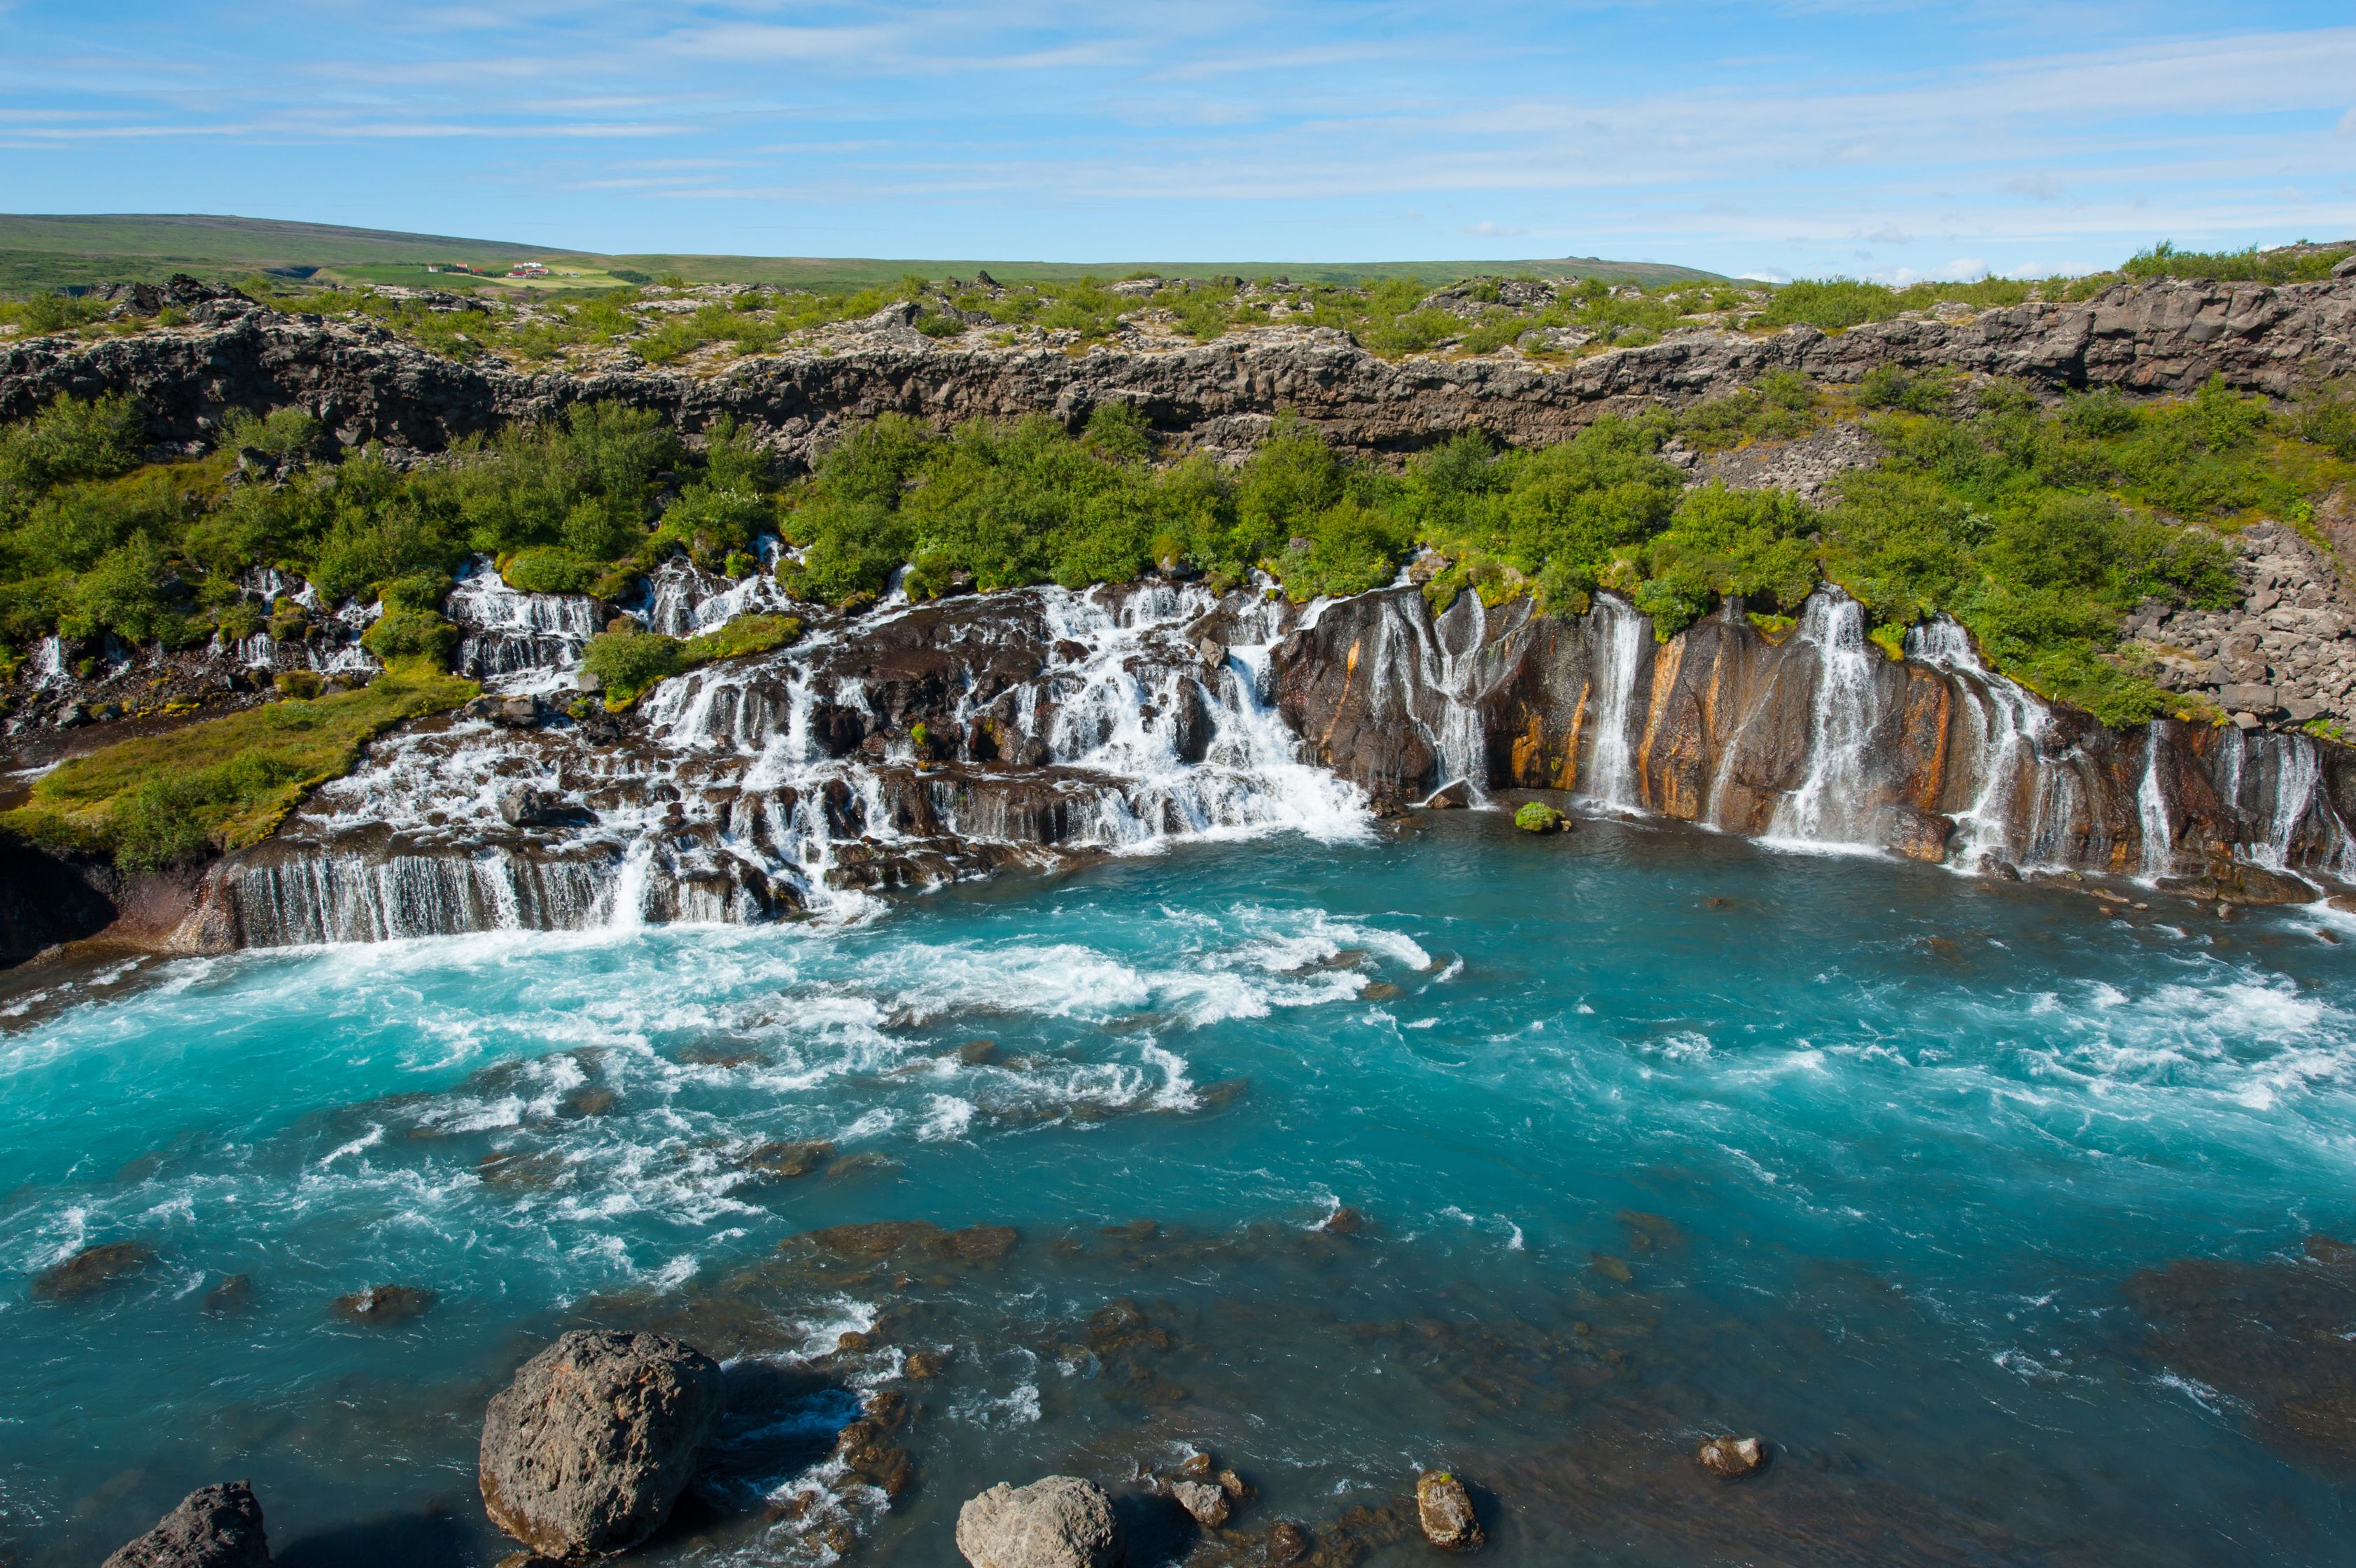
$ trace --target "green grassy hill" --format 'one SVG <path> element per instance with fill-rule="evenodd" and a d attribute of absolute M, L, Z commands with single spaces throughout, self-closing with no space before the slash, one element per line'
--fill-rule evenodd
<path fill-rule="evenodd" d="M 319 273 L 357 283 L 425 285 L 437 280 L 425 265 L 453 261 L 489 268 L 533 259 L 562 274 L 535 287 L 610 287 L 615 269 L 654 275 L 676 273 L 691 282 L 751 283 L 833 291 L 887 284 L 912 273 L 936 277 L 987 271 L 1001 281 L 1113 279 L 1141 271 L 1183 277 L 1271 276 L 1333 284 L 1403 276 L 1437 284 L 1479 274 L 1586 277 L 1651 285 L 1684 279 L 1718 281 L 1718 274 L 1663 264 L 1587 258 L 1344 263 L 1109 262 L 1072 263 L 1014 261 L 849 259 L 674 254 L 607 255 L 520 243 L 223 216 L 190 215 L 0 215 L 0 295 L 77 289 L 102 282 L 158 280 L 177 271 L 209 277 L 233 277 L 258 271 Z"/>

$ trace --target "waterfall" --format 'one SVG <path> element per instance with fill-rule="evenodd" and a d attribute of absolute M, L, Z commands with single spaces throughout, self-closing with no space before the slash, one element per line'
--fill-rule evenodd
<path fill-rule="evenodd" d="M 2293 734 L 2237 734 L 2224 749 L 2231 754 L 2225 768 L 2231 792 L 2224 798 L 2236 808 L 2247 829 L 2249 859 L 2266 869 L 2288 872 L 2308 869 L 2339 876 L 2356 875 L 2356 843 L 2323 786 L 2320 748 L 2310 736 Z M 2254 808 L 2241 798 L 2253 780 L 2263 793 Z"/>
<path fill-rule="evenodd" d="M 1951 676 L 1974 725 L 1976 791 L 1970 804 L 1955 815 L 1955 860 L 1965 868 L 1977 869 L 1987 857 L 2016 864 L 2030 856 L 2050 792 L 2040 777 L 2027 829 L 2016 841 L 2015 811 L 2024 778 L 2042 773 L 2039 747 L 2047 725 L 2043 707 L 2013 682 L 1988 670 L 1979 657 L 1967 630 L 1951 618 L 1942 616 L 1910 629 L 1906 647 L 1910 656 Z"/>
<path fill-rule="evenodd" d="M 1868 789 L 1866 746 L 1879 714 L 1873 663 L 1878 655 L 1869 647 L 1862 605 L 1834 589 L 1826 587 L 1808 599 L 1797 637 L 1817 650 L 1819 666 L 1812 706 L 1808 771 L 1799 786 L 1775 808 L 1768 836 L 1818 843 L 1862 843 L 1860 812 Z"/>
<path fill-rule="evenodd" d="M 475 930 L 763 919 L 799 910 L 846 919 L 875 908 L 869 887 L 925 885 L 1009 864 L 1049 865 L 1070 854 L 1148 852 L 1178 839 L 1290 831 L 1333 840 L 1364 832 L 1366 803 L 1358 789 L 1312 765 L 1268 699 L 1269 656 L 1288 618 L 1284 607 L 1239 602 L 1228 622 L 1233 637 L 1223 663 L 1209 666 L 1187 628 L 1221 606 L 1205 588 L 1151 583 L 1130 589 L 1036 589 L 930 606 L 902 603 L 824 628 L 787 649 L 700 669 L 664 683 L 643 704 L 644 745 L 598 745 L 565 725 L 514 732 L 478 719 L 387 736 L 353 774 L 322 787 L 257 859 L 234 866 L 233 907 L 249 944 L 362 940 Z M 988 727 L 1040 743 L 1046 763 L 923 761 L 892 712 L 927 665 L 894 671 L 887 651 L 916 645 L 1036 648 L 1037 673 L 980 694 L 968 668 L 951 714 L 931 712 L 932 755 L 945 758 Z M 477 588 L 479 624 L 526 636 L 521 596 Z M 831 757 L 819 715 L 864 729 L 869 744 Z M 519 788 L 532 792 L 530 811 L 507 807 Z M 897 622 L 929 618 L 913 639 Z"/>
<path fill-rule="evenodd" d="M 1601 633 L 1591 637 L 1590 715 L 1588 722 L 1593 731 L 1590 773 L 1582 793 L 1602 804 L 1625 813 L 1641 811 L 1634 764 L 1634 693 L 1651 625 L 1648 618 L 1616 597 L 1600 594 L 1594 596 L 1594 618 Z"/>
<path fill-rule="evenodd" d="M 1477 806 L 1487 802 L 1487 769 L 1483 729 L 1477 703 L 1480 658 L 1488 632 L 1486 607 L 1476 591 L 1462 592 L 1447 612 L 1433 622 L 1433 639 L 1427 650 L 1436 664 L 1430 685 L 1442 701 L 1440 729 L 1434 738 L 1440 767 L 1442 786 L 1462 780 L 1466 786 L 1471 804 Z M 1449 623 L 1469 619 L 1469 634 L 1462 651 L 1449 648 Z"/>
<path fill-rule="evenodd" d="M 348 853 L 242 866 L 231 886 L 232 906 L 244 945 L 259 947 L 392 940 L 500 929 L 566 929 L 603 923 L 607 879 L 602 867 L 584 862 L 546 862 L 492 853 L 466 855 L 398 855 L 380 861 Z"/>
<path fill-rule="evenodd" d="M 675 553 L 662 561 L 648 576 L 639 596 L 622 607 L 651 631 L 681 639 L 712 630 L 744 614 L 787 613 L 795 607 L 770 574 L 757 571 L 742 580 L 733 580 L 701 569 L 684 555 Z M 775 543 L 765 536 L 765 547 Z"/>
<path fill-rule="evenodd" d="M 467 565 L 447 601 L 447 615 L 462 632 L 457 660 L 461 671 L 498 690 L 544 688 L 578 665 L 588 639 L 603 628 L 597 602 L 587 596 L 527 593 L 508 586 L 488 557 L 478 556 Z"/>
<path fill-rule="evenodd" d="M 2147 729 L 2146 763 L 2137 794 L 2137 808 L 2141 836 L 2141 875 L 2148 881 L 2168 874 L 2173 869 L 2173 838 L 2171 816 L 2162 779 L 2160 763 L 2164 748 L 2163 721 L 2154 719 Z"/>
<path fill-rule="evenodd" d="M 60 636 L 52 635 L 40 640 L 37 646 L 31 661 L 34 683 L 37 688 L 44 688 L 65 682 L 68 678 L 64 641 Z"/>

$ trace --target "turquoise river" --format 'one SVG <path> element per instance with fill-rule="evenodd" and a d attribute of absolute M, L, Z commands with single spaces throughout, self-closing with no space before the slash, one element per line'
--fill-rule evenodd
<path fill-rule="evenodd" d="M 1476 1482 L 1496 1563 L 2318 1564 L 2355 1560 L 2356 919 L 2318 906 L 2233 918 L 2154 896 L 2149 908 L 1886 862 L 1607 821 L 1535 839 L 1495 812 L 1454 812 L 1344 837 L 1190 843 L 1068 874 L 955 887 L 835 924 L 488 936 L 16 972 L 0 984 L 0 1564 L 85 1568 L 201 1483 L 251 1478 L 282 1564 L 493 1564 L 508 1550 L 482 1516 L 472 1464 L 484 1402 L 534 1349 L 570 1326 L 659 1326 L 728 1363 L 733 1412 L 712 1468 L 644 1558 L 655 1563 L 952 1563 L 955 1509 L 981 1487 L 1061 1470 L 1105 1480 L 1132 1520 L 1132 1563 L 1259 1561 L 1256 1531 L 1297 1520 L 1331 1563 L 1425 1561 L 1384 1510 L 1434 1463 Z M 1257 1484 L 1228 1540 L 1192 1540 L 1136 1479 L 1201 1448 Z M 834 1456 L 838 1430 L 894 1392 L 896 1494 Z M 145 1248 L 102 1289 L 44 1293 L 35 1282 L 82 1247 Z M 1769 1469 L 1733 1485 L 1700 1471 L 1695 1444 L 1721 1431 L 1762 1434 Z M 408 1310 L 357 1320 L 332 1303 L 384 1285 Z"/>

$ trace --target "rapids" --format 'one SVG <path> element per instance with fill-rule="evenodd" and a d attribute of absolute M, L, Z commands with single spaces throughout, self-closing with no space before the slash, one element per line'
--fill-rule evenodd
<path fill-rule="evenodd" d="M 2349 1561 L 2352 1280 L 2323 1236 L 2356 1235 L 2356 982 L 2355 922 L 2319 904 L 2220 919 L 2178 903 L 2114 912 L 2078 894 L 1613 818 L 1540 839 L 1480 811 L 1195 843 L 782 924 L 528 930 L 16 972 L 1 1002 L 0 1558 L 31 1567 L 94 1562 L 201 1481 L 252 1477 L 281 1563 L 491 1564 L 505 1552 L 475 1502 L 472 1451 L 485 1398 L 551 1334 L 585 1323 L 661 1325 L 728 1359 L 743 1407 L 710 1476 L 650 1563 L 944 1562 L 958 1502 L 990 1483 L 1068 1469 L 1111 1484 L 1201 1444 L 1261 1487 L 1239 1530 L 1287 1517 L 1371 1546 L 1375 1563 L 1424 1561 L 1374 1514 L 1426 1464 L 1453 1464 L 1485 1490 L 1497 1563 L 2312 1563 Z M 831 1456 L 832 1434 L 876 1389 L 906 1393 L 915 1486 L 888 1497 Z M 149 1248 L 143 1268 L 63 1300 L 32 1282 L 81 1248 L 119 1240 Z M 1766 1475 L 1731 1487 L 1700 1475 L 1689 1451 L 1716 1431 L 1760 1432 L 1775 1452 Z M 434 1293 L 407 1321 L 352 1323 L 330 1302 L 380 1283 Z M 1142 1563 L 1216 1552 L 1131 1500 Z M 1087 732 L 1097 755 L 1156 753 L 1117 715 Z"/>

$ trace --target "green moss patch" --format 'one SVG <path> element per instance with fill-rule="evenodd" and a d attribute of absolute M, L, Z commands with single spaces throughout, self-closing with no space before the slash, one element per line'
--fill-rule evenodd
<path fill-rule="evenodd" d="M 64 764 L 37 781 L 27 804 L 0 817 L 0 826 L 53 849 L 112 854 L 123 870 L 145 871 L 261 842 L 313 788 L 350 769 L 366 741 L 400 722 L 454 708 L 479 693 L 478 685 L 427 668 L 390 671 L 360 690 L 310 699 L 288 698 L 159 735 L 123 741 Z"/>

